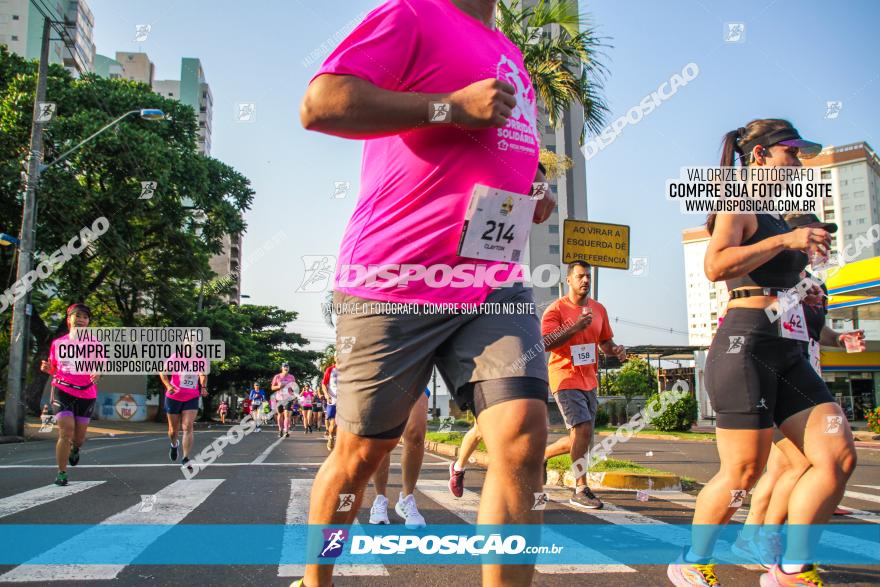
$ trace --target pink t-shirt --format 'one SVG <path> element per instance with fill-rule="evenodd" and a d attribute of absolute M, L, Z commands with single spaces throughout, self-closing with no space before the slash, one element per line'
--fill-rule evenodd
<path fill-rule="evenodd" d="M 278 386 L 282 387 L 274 394 L 276 401 L 285 402 L 292 398 L 293 390 L 292 386 L 296 383 L 295 377 L 289 373 L 283 377 L 280 373 L 274 376 L 270 387 Z"/>
<path fill-rule="evenodd" d="M 170 382 L 175 393 L 170 393 L 166 391 L 165 396 L 178 401 L 184 402 L 200 396 L 199 385 L 199 373 L 188 373 L 172 372 L 170 378 Z M 184 359 L 173 355 L 166 360 L 166 365 L 172 361 L 177 360 L 187 361 L 192 359 Z"/>
<path fill-rule="evenodd" d="M 313 391 L 303 391 L 300 396 L 300 404 L 304 407 L 308 408 L 312 406 L 314 395 Z"/>
<path fill-rule="evenodd" d="M 517 104 L 505 128 L 466 130 L 447 123 L 430 123 L 418 129 L 391 136 L 365 140 L 359 200 L 343 237 L 338 261 L 334 289 L 372 300 L 429 303 L 481 303 L 492 289 L 488 284 L 477 287 L 429 287 L 422 278 L 410 279 L 403 287 L 389 287 L 380 267 L 391 264 L 428 266 L 439 264 L 455 267 L 461 263 L 492 266 L 499 262 L 466 259 L 456 254 L 465 215 L 475 183 L 527 195 L 531 189 L 537 168 L 539 148 L 535 94 L 518 49 L 500 31 L 490 29 L 446 0 L 390 0 L 369 13 L 363 22 L 330 55 L 317 74 L 355 75 L 381 88 L 398 92 L 445 93 L 456 91 L 487 78 L 498 78 L 515 86 Z M 351 265 L 376 266 L 361 277 L 345 267 Z M 502 282 L 512 271 L 506 262 L 495 277 Z"/>
<path fill-rule="evenodd" d="M 100 360 L 96 353 L 85 352 L 77 349 L 90 350 L 86 345 L 95 343 L 75 337 L 71 339 L 68 333 L 54 340 L 51 345 L 48 360 L 54 371 L 52 385 L 57 388 L 73 396 L 86 399 L 95 399 L 97 395 L 97 387 L 91 380 L 91 375 L 87 373 L 81 373 L 76 370 L 76 363 L 81 361 Z M 81 387 L 86 389 L 77 389 L 65 384 L 65 382 Z M 81 363 L 80 367 L 86 367 Z"/>

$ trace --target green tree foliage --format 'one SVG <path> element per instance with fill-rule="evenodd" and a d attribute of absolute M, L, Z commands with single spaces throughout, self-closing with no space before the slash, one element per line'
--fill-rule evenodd
<path fill-rule="evenodd" d="M 629 398 L 636 396 L 648 396 L 655 392 L 657 385 L 656 373 L 645 360 L 639 357 L 631 357 L 616 374 L 609 389 L 612 391 L 612 395 L 619 395 Z"/>
<path fill-rule="evenodd" d="M 226 361 L 213 365 L 209 379 L 213 388 L 236 393 L 242 395 L 251 388 L 254 381 L 258 381 L 268 390 L 271 377 L 280 372 L 282 362 L 290 363 L 290 371 L 300 383 L 312 380 L 320 374 L 316 364 L 322 353 L 302 349 L 309 342 L 298 334 L 287 330 L 288 326 L 297 319 L 297 313 L 271 306 L 246 305 L 242 306 L 221 305 L 202 313 L 200 325 L 210 327 L 213 338 L 226 340 Z"/>
<path fill-rule="evenodd" d="M 689 394 L 670 404 L 659 415 L 651 420 L 649 424 L 662 431 L 686 431 L 690 429 L 697 417 L 697 402 L 693 395 Z M 653 394 L 646 403 L 646 407 L 653 404 L 653 409 L 659 411 L 661 406 L 660 398 L 660 394 Z"/>
<path fill-rule="evenodd" d="M 319 368 L 322 373 L 331 365 L 336 364 L 336 346 L 333 344 L 329 344 L 325 349 L 319 360 Z"/>
<path fill-rule="evenodd" d="M 547 110 L 550 125 L 556 127 L 571 104 L 576 102 L 584 107 L 584 127 L 581 133 L 582 142 L 587 129 L 597 134 L 604 126 L 608 108 L 602 93 L 602 84 L 607 72 L 600 59 L 606 46 L 586 17 L 578 12 L 578 3 L 571 0 L 541 0 L 533 7 L 523 7 L 519 0 L 499 0 L 496 22 L 498 27 L 520 50 L 537 95 Z M 560 34 L 552 38 L 548 32 L 554 24 L 560 30 Z M 537 28 L 545 31 L 540 37 L 536 36 Z"/>
<path fill-rule="evenodd" d="M 36 410 L 46 377 L 37 368 L 51 340 L 63 331 L 63 308 L 72 301 L 83 301 L 94 307 L 94 325 L 160 326 L 194 324 L 197 283 L 214 277 L 207 260 L 222 249 L 222 235 L 242 232 L 245 227 L 242 216 L 254 197 L 248 180 L 226 164 L 198 153 L 196 113 L 188 106 L 154 93 L 149 86 L 131 81 L 86 75 L 76 80 L 60 66 L 51 66 L 48 75 L 47 100 L 57 103 L 57 115 L 44 129 L 46 163 L 123 113 L 142 108 L 161 108 L 169 117 L 164 121 L 148 121 L 131 116 L 43 174 L 37 193 L 36 264 L 102 216 L 109 220 L 109 230 L 81 254 L 70 259 L 48 278 L 39 281 L 32 295 L 30 384 L 27 394 L 28 407 Z M 0 47 L 0 220 L 3 232 L 19 234 L 21 217 L 21 171 L 27 158 L 37 63 L 28 62 Z M 13 254 L 9 250 L 0 253 L 0 273 L 8 276 L 5 290 L 15 279 Z M 140 200 L 142 180 L 158 182 L 153 198 Z M 0 328 L 8 330 L 11 310 L 0 315 Z M 198 224 L 194 217 L 197 211 L 204 220 Z"/>

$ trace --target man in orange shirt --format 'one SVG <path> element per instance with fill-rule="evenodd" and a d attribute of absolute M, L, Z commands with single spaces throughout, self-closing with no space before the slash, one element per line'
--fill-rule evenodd
<path fill-rule="evenodd" d="M 542 332 L 545 349 L 550 352 L 549 367 L 550 386 L 569 432 L 569 436 L 561 438 L 546 448 L 544 458 L 548 459 L 568 452 L 573 463 L 586 457 L 592 436 L 593 424 L 598 407 L 597 392 L 597 348 L 623 362 L 626 358 L 625 347 L 615 344 L 605 307 L 589 297 L 591 265 L 584 261 L 575 261 L 569 264 L 567 273 L 568 295 L 552 303 L 542 317 Z M 604 503 L 589 490 L 586 474 L 577 477 L 575 493 L 569 501 L 573 505 L 589 509 L 601 509 Z"/>

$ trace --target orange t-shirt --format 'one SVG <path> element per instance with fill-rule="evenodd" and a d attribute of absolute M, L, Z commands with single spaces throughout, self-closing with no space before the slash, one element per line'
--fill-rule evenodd
<path fill-rule="evenodd" d="M 597 369 L 599 344 L 613 338 L 613 334 L 605 307 L 597 301 L 588 298 L 585 306 L 576 305 L 566 296 L 552 303 L 545 312 L 542 318 L 542 335 L 547 336 L 556 331 L 561 331 L 577 320 L 586 306 L 592 309 L 593 317 L 591 324 L 585 329 L 578 332 L 562 345 L 550 350 L 549 367 L 550 390 L 554 393 L 562 389 L 592 390 L 597 388 Z M 594 362 L 590 364 L 573 365 L 571 346 L 586 344 L 595 344 L 593 351 Z"/>

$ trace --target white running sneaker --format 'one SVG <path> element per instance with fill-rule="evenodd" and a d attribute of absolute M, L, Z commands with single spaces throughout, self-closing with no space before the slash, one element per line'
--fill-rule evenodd
<path fill-rule="evenodd" d="M 388 507 L 388 500 L 385 496 L 377 495 L 371 508 L 369 522 L 371 524 L 390 524 L 387 511 Z"/>
<path fill-rule="evenodd" d="M 395 506 L 396 513 L 405 520 L 405 526 L 409 529 L 421 528 L 426 526 L 426 522 L 424 518 L 419 512 L 413 495 L 411 494 L 405 497 L 401 491 L 399 500 Z"/>

